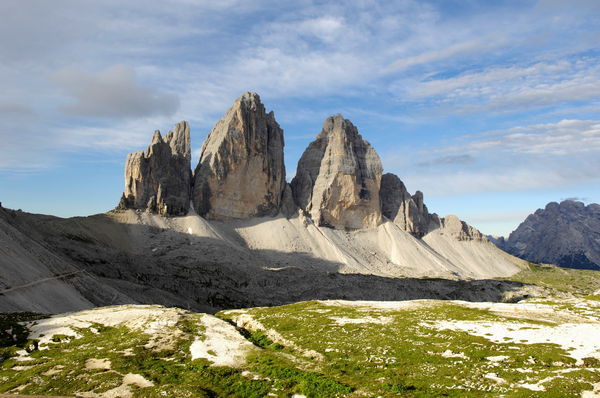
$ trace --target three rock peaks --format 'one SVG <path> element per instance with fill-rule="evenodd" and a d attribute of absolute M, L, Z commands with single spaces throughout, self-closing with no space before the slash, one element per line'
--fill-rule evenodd
<path fill-rule="evenodd" d="M 365 141 L 351 122 L 339 115 L 327 118 L 320 133 L 305 151 L 298 162 L 297 173 L 290 184 L 286 183 L 283 147 L 284 143 L 283 131 L 275 119 L 273 112 L 267 113 L 257 94 L 247 92 L 237 99 L 223 117 L 214 127 L 203 144 L 199 162 L 192 174 L 191 167 L 190 129 L 187 122 L 180 122 L 163 138 L 157 130 L 147 150 L 128 154 L 125 172 L 125 190 L 118 208 L 145 210 L 163 215 L 179 216 L 187 214 L 191 206 L 203 218 L 220 220 L 272 216 L 281 213 L 289 217 L 300 210 L 317 225 L 339 229 L 359 229 L 377 227 L 385 217 L 419 238 L 432 230 L 452 224 L 453 233 L 462 239 L 481 238 L 479 232 L 456 219 L 441 220 L 436 214 L 429 214 L 420 191 L 411 196 L 397 176 L 389 173 L 382 176 L 383 168 L 379 157 L 373 147 Z"/>

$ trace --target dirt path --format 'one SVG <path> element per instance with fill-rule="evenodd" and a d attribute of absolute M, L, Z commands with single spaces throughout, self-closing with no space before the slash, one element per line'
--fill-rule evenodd
<path fill-rule="evenodd" d="M 74 275 L 85 272 L 85 270 L 79 270 L 71 272 L 42 279 L 21 285 L 13 287 L 0 291 L 0 295 L 24 288 L 36 285 L 47 282 L 53 280 L 65 278 Z"/>

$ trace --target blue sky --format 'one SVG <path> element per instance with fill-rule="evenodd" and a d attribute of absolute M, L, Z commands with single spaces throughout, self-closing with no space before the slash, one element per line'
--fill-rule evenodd
<path fill-rule="evenodd" d="M 551 201 L 573 198 L 600 203 L 600 2 L 594 0 L 484 1 L 305 1 L 171 0 L 159 1 L 3 0 L 0 4 L 0 140 L 0 201 L 7 207 L 62 216 L 85 215 L 106 211 L 115 206 L 123 189 L 123 169 L 126 153 L 146 148 L 155 129 L 165 132 L 181 119 L 190 121 L 195 162 L 205 136 L 238 95 L 245 91 L 257 91 L 285 131 L 287 179 L 292 179 L 299 157 L 329 114 L 342 113 L 380 153 L 385 171 L 396 173 L 412 192 L 422 190 L 429 209 L 441 215 L 455 214 L 488 234 L 509 234 L 529 213 Z"/>

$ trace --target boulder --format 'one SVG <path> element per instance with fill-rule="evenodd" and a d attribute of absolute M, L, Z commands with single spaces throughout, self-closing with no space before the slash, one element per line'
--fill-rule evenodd
<path fill-rule="evenodd" d="M 267 113 L 257 94 L 247 92 L 237 99 L 220 121 L 214 127 L 203 144 L 199 163 L 195 170 L 192 199 L 196 213 L 208 219 L 236 219 L 276 215 L 279 211 L 286 184 L 283 148 L 284 144 L 283 131 L 276 121 L 273 112 Z"/>
<path fill-rule="evenodd" d="M 174 216 L 187 214 L 190 206 L 191 174 L 191 165 L 190 132 L 189 125 L 185 120 L 175 125 L 174 129 L 163 138 L 158 130 L 155 131 L 150 145 L 146 150 L 129 154 L 126 161 L 125 176 L 125 189 L 118 207 L 122 209 L 128 208 L 151 211 L 163 215 L 169 215 Z"/>
<path fill-rule="evenodd" d="M 382 169 L 380 158 L 368 142 L 363 139 L 354 125 L 339 114 L 326 119 L 321 132 L 305 151 L 298 163 L 297 173 L 291 183 L 293 196 L 296 204 L 319 226 L 326 226 L 338 229 L 363 229 L 377 226 L 382 220 L 380 207 L 379 194 Z"/>

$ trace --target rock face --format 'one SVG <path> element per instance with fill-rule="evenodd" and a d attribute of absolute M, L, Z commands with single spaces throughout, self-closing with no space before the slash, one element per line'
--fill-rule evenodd
<path fill-rule="evenodd" d="M 569 268 L 596 269 L 600 270 L 600 204 L 590 204 L 586 206 L 581 202 L 568 200 L 560 203 L 552 202 L 547 204 L 545 209 L 539 209 L 525 219 L 516 230 L 512 232 L 507 240 L 502 239 L 497 242 L 498 246 L 514 255 L 533 262 L 550 263 Z"/>
<path fill-rule="evenodd" d="M 457 216 L 453 215 L 448 215 L 440 220 L 440 229 L 443 234 L 448 234 L 456 239 L 460 241 L 467 241 L 471 240 L 482 241 L 487 241 L 487 239 L 480 231 L 473 227 L 469 225 L 465 222 L 460 220 Z"/>
<path fill-rule="evenodd" d="M 355 126 L 339 114 L 326 119 L 321 132 L 305 151 L 298 163 L 297 174 L 291 183 L 295 203 L 320 226 L 326 226 L 338 229 L 358 229 L 376 227 L 382 220 L 380 207 L 379 194 L 382 171 L 382 165 L 379 156 L 367 141 L 363 140 Z"/>
<path fill-rule="evenodd" d="M 190 205 L 191 169 L 190 130 L 187 122 L 183 121 L 175 125 L 174 129 L 163 138 L 158 130 L 154 132 L 151 144 L 146 150 L 128 154 L 125 171 L 125 190 L 118 208 L 128 208 L 146 210 L 163 215 L 186 215 Z"/>
<path fill-rule="evenodd" d="M 430 214 L 426 206 L 423 201 L 423 192 L 417 191 L 412 197 L 407 190 L 403 182 L 395 175 L 391 173 L 387 173 L 382 176 L 380 193 L 381 201 L 382 214 L 401 228 L 418 238 L 421 238 L 430 232 L 439 229 L 441 234 L 446 234 L 457 240 L 462 241 L 474 240 L 481 241 L 487 241 L 487 238 L 479 231 L 453 215 L 449 215 L 444 218 L 440 218 L 436 213 Z"/>
<path fill-rule="evenodd" d="M 416 191 L 415 195 L 410 195 L 402 181 L 395 174 L 387 173 L 382 176 L 380 193 L 381 201 L 382 214 L 406 231 L 419 238 L 421 238 L 431 230 L 439 227 L 439 218 L 434 214 L 429 214 L 428 210 L 423 201 L 423 195 L 421 191 Z"/>
<path fill-rule="evenodd" d="M 225 115 L 215 126 L 202 146 L 201 156 L 194 175 L 194 185 L 192 199 L 195 210 L 202 216 L 209 219 L 224 219 L 257 217 L 278 214 L 286 183 L 283 153 L 284 140 L 282 130 L 276 121 L 273 112 L 267 113 L 257 93 L 246 93 L 237 99 Z"/>

